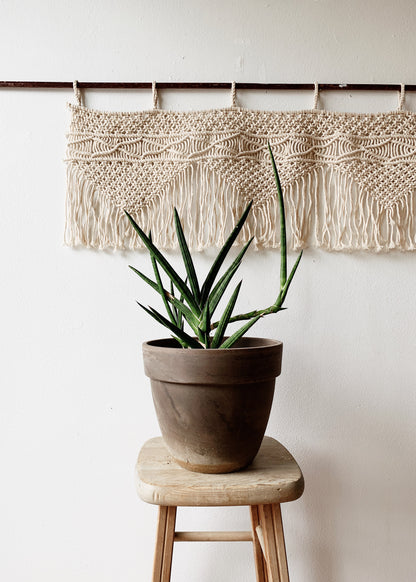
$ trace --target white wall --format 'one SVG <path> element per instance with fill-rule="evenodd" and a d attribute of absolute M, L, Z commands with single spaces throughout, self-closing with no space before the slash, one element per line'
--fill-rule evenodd
<path fill-rule="evenodd" d="M 143 269 L 149 264 L 144 254 L 66 249 L 62 244 L 64 218 L 66 101 L 73 98 L 69 91 L 0 90 L 1 248 L 0 579 L 9 582 L 133 582 L 150 580 L 157 509 L 136 499 L 133 475 L 135 457 L 143 441 L 158 433 L 148 383 L 142 372 L 140 342 L 162 333 L 136 309 L 135 298 L 151 302 L 152 296 L 126 268 L 129 261 Z M 291 582 L 413 582 L 415 575 L 416 536 L 415 532 L 416 320 L 415 297 L 415 254 L 332 254 L 311 250 L 306 252 L 283 314 L 260 322 L 255 333 L 284 340 L 284 363 L 268 431 L 290 448 L 305 472 L 306 490 L 301 500 L 284 507 Z M 0 78 L 10 80 L 65 80 L 148 81 L 359 82 L 416 83 L 416 9 L 412 0 L 331 2 L 327 1 L 113 1 L 73 0 L 69 2 L 1 0 L 0 5 Z M 181 545 L 176 548 L 172 581 L 255 580 L 250 548 L 243 544 Z M 244 268 L 246 304 L 265 307 L 277 288 L 278 252 L 250 253 Z M 209 510 L 182 511 L 179 528 L 246 529 L 248 523 L 245 510 Z M 323 105 L 331 110 L 384 111 L 397 107 L 396 94 L 323 94 Z M 86 105 L 116 109 L 147 108 L 152 100 L 147 92 L 87 92 Z M 228 106 L 228 93 L 165 92 L 162 96 L 163 107 L 184 109 Z M 283 108 L 311 107 L 312 94 L 240 94 L 240 104 L 250 107 Z M 206 270 L 212 252 L 198 255 L 197 266 Z M 416 111 L 416 96 L 406 101 Z"/>

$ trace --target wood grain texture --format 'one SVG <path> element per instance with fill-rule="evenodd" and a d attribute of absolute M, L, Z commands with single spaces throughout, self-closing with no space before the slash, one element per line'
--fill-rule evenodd
<path fill-rule="evenodd" d="M 161 437 L 156 437 L 146 442 L 139 455 L 136 468 L 138 494 L 142 500 L 148 503 L 167 506 L 225 506 L 273 504 L 295 500 L 302 495 L 304 487 L 303 475 L 294 458 L 278 441 L 270 437 L 264 437 L 260 450 L 252 464 L 244 470 L 238 472 L 225 474 L 204 474 L 187 471 L 175 463 L 166 450 Z"/>
<path fill-rule="evenodd" d="M 264 541 L 264 550 L 267 567 L 267 576 L 268 582 L 281 582 L 279 572 L 278 552 L 276 544 L 276 540 L 274 531 L 272 505 L 268 504 L 269 505 L 260 505 L 258 509 L 259 513 L 260 523 Z"/>
<path fill-rule="evenodd" d="M 284 535 L 282 518 L 281 513 L 281 509 L 280 505 L 276 504 L 272 506 L 273 521 L 275 538 L 278 557 L 278 564 L 279 570 L 280 582 L 289 582 L 289 577 L 286 551 Z"/>
<path fill-rule="evenodd" d="M 160 506 L 159 509 L 157 531 L 156 536 L 155 555 L 154 553 L 153 573 L 152 582 L 160 582 L 162 570 L 164 549 L 164 544 L 166 527 L 167 513 L 168 508 L 164 506 Z"/>
<path fill-rule="evenodd" d="M 258 506 L 251 506 L 250 508 L 252 532 L 253 534 L 253 547 L 256 576 L 257 582 L 267 582 L 267 567 L 264 556 L 264 539 L 259 520 Z"/>
<path fill-rule="evenodd" d="M 176 514 L 177 508 L 172 506 L 167 508 L 167 513 L 165 534 L 163 556 L 162 570 L 161 575 L 160 582 L 169 582 L 171 574 L 173 552 L 173 548 L 175 532 Z"/>
<path fill-rule="evenodd" d="M 246 541 L 253 542 L 253 537 L 251 531 L 190 531 L 188 532 L 176 532 L 174 540 L 176 542 L 182 542 L 180 541 L 189 542 L 239 542 Z"/>

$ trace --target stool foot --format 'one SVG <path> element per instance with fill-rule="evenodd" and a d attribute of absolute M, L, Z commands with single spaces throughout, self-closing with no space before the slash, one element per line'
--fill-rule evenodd
<path fill-rule="evenodd" d="M 159 513 L 157 530 L 152 582 L 170 582 L 174 539 L 175 533 L 176 512 L 177 508 L 173 507 L 159 506 Z"/>
<path fill-rule="evenodd" d="M 270 504 L 268 505 L 251 506 L 251 512 L 253 535 L 253 543 L 256 568 L 257 582 L 289 582 L 289 578 L 285 544 L 280 504 Z"/>

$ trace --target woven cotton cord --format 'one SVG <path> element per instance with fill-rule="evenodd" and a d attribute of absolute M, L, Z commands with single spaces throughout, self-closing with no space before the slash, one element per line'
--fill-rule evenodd
<path fill-rule="evenodd" d="M 398 111 L 402 111 L 404 110 L 405 94 L 405 84 L 401 84 L 401 89 L 399 95 Z"/>
<path fill-rule="evenodd" d="M 234 80 L 231 84 L 231 107 L 233 108 L 237 107 L 236 96 L 236 84 Z"/>
<path fill-rule="evenodd" d="M 158 95 L 156 87 L 156 83 L 154 80 L 152 83 L 152 91 L 153 105 L 153 109 L 156 110 L 159 108 L 158 99 Z"/>
<path fill-rule="evenodd" d="M 74 94 L 77 104 L 77 105 L 81 106 L 82 104 L 82 97 L 81 92 L 78 86 L 78 81 L 76 80 L 74 81 L 73 82 L 73 86 Z"/>
<path fill-rule="evenodd" d="M 316 81 L 314 84 L 314 96 L 313 109 L 316 110 L 318 109 L 319 93 L 319 85 Z"/>

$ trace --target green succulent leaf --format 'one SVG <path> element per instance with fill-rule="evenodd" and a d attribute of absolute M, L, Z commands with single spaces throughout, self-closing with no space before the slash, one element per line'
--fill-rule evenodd
<path fill-rule="evenodd" d="M 218 273 L 228 253 L 239 234 L 246 220 L 251 208 L 253 201 L 250 201 L 236 225 L 217 256 L 203 284 L 201 291 L 201 304 L 205 304 Z"/>
<path fill-rule="evenodd" d="M 186 348 L 188 347 L 184 341 L 172 334 L 171 333 L 171 338 L 172 338 L 178 342 L 182 348 Z"/>
<path fill-rule="evenodd" d="M 285 211 L 283 195 L 279 176 L 270 143 L 268 143 L 268 147 L 272 163 L 275 180 L 278 196 L 280 215 L 280 241 L 281 259 L 280 280 L 281 288 L 285 285 L 287 277 L 287 247 L 286 234 Z"/>
<path fill-rule="evenodd" d="M 198 326 L 199 320 L 189 308 L 183 303 L 175 297 L 171 297 L 170 300 L 181 316 L 181 322 L 182 324 L 182 315 L 193 329 L 195 331 Z"/>
<path fill-rule="evenodd" d="M 230 348 L 263 316 L 261 315 L 257 315 L 250 320 L 233 334 L 228 338 L 220 345 L 220 349 Z"/>
<path fill-rule="evenodd" d="M 198 327 L 204 333 L 210 330 L 210 315 L 209 302 L 207 301 L 202 312 L 200 321 Z"/>
<path fill-rule="evenodd" d="M 176 319 L 177 324 L 180 328 L 181 327 L 181 323 L 178 319 L 178 311 L 175 305 L 173 305 L 173 309 Z M 174 286 L 172 281 L 170 281 L 170 289 L 171 295 L 174 299 L 175 295 L 174 290 Z M 182 320 L 182 317 L 181 318 Z"/>
<path fill-rule="evenodd" d="M 231 316 L 243 281 L 240 281 L 237 286 L 232 295 L 222 315 L 215 333 L 211 343 L 211 348 L 218 348 L 223 340 L 225 332 Z"/>
<path fill-rule="evenodd" d="M 286 226 L 284 200 L 278 172 L 270 144 L 268 144 L 277 191 L 280 214 L 280 292 L 274 304 L 264 309 L 236 315 L 232 315 L 240 290 L 242 282 L 238 283 L 218 322 L 211 323 L 212 315 L 222 299 L 252 240 L 248 241 L 222 276 L 217 281 L 217 277 L 230 250 L 243 227 L 253 203 L 249 203 L 230 235 L 216 257 L 202 286 L 200 287 L 190 252 L 176 208 L 174 210 L 175 225 L 181 253 L 187 276 L 184 281 L 153 243 L 150 232 L 148 237 L 126 211 L 128 219 L 150 254 L 156 282 L 133 267 L 129 266 L 138 276 L 161 295 L 168 315 L 169 320 L 151 307 L 147 308 L 138 303 L 150 316 L 170 330 L 176 341 L 185 348 L 201 349 L 206 348 L 217 348 L 226 349 L 232 347 L 261 317 L 281 311 L 289 288 L 300 263 L 302 251 L 299 255 L 288 277 Z M 229 337 L 224 340 L 228 324 L 238 321 L 246 321 L 244 325 Z M 170 279 L 170 293 L 163 286 L 160 267 Z M 185 320 L 197 337 L 193 337 L 184 331 Z M 215 330 L 212 340 L 209 333 Z"/>
<path fill-rule="evenodd" d="M 151 260 L 155 276 L 157 283 L 159 293 L 162 297 L 165 308 L 170 319 L 172 323 L 176 324 L 176 320 L 175 316 L 170 307 L 165 290 L 164 289 L 157 263 L 154 257 L 152 256 Z M 150 241 L 151 239 L 149 234 Z"/>
<path fill-rule="evenodd" d="M 171 322 L 162 315 L 152 308 L 148 308 L 138 302 L 138 305 L 144 310 L 159 323 L 165 326 L 171 331 L 190 348 L 197 349 L 202 349 L 203 347 L 197 340 L 185 332 L 177 326 Z"/>
<path fill-rule="evenodd" d="M 231 280 L 241 263 L 242 259 L 253 239 L 252 237 L 245 245 L 231 265 L 224 274 L 219 280 L 210 294 L 209 299 L 211 315 L 213 314 L 227 287 Z"/>
<path fill-rule="evenodd" d="M 200 292 L 199 285 L 194 265 L 184 234 L 178 213 L 176 208 L 174 208 L 174 212 L 176 231 L 180 249 L 191 288 L 195 299 L 198 304 L 200 300 Z"/>
<path fill-rule="evenodd" d="M 133 266 L 129 265 L 129 268 L 156 291 L 159 292 L 159 288 L 156 282 L 155 282 L 148 277 Z"/>
<path fill-rule="evenodd" d="M 303 251 L 301 251 L 293 267 L 289 276 L 281 293 L 281 304 L 285 300 L 288 290 L 298 267 L 303 254 Z"/>
<path fill-rule="evenodd" d="M 196 328 L 199 320 L 189 308 L 182 301 L 175 297 L 173 285 L 171 281 L 171 289 L 170 293 L 162 287 L 164 296 L 172 304 L 172 309 L 176 324 L 180 327 L 182 323 L 182 315 L 185 316 L 192 328 L 192 323 Z M 158 284 L 153 281 L 148 277 L 129 264 L 129 268 L 156 291 L 162 295 L 161 289 Z"/>
<path fill-rule="evenodd" d="M 145 233 L 137 224 L 127 211 L 124 211 L 134 229 L 151 255 L 159 264 L 177 288 L 182 294 L 190 307 L 195 314 L 197 314 L 199 310 L 198 304 L 195 300 L 191 291 L 186 284 L 173 268 L 170 264 Z"/>

